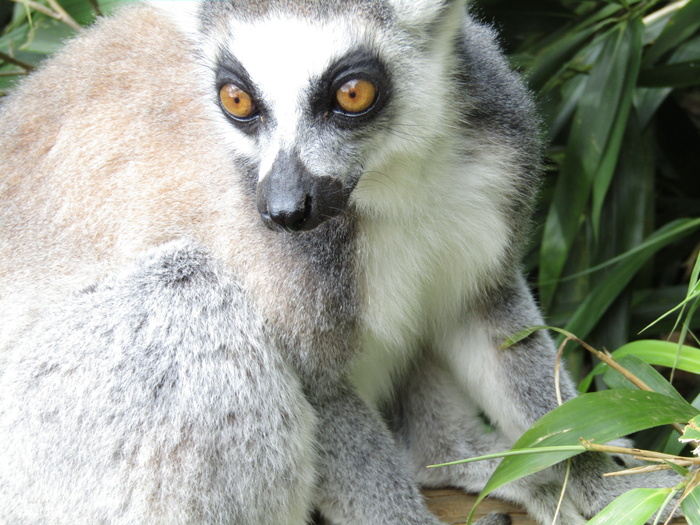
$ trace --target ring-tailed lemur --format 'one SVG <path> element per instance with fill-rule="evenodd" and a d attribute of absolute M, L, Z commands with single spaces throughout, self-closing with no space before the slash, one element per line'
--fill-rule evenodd
<path fill-rule="evenodd" d="M 438 524 L 421 500 L 419 485 L 482 489 L 494 462 L 427 470 L 426 465 L 507 449 L 532 422 L 555 406 L 554 349 L 546 334 L 538 332 L 506 352 L 497 349 L 506 337 L 541 320 L 518 266 L 538 179 L 540 145 L 530 97 L 502 59 L 491 31 L 473 20 L 461 0 L 229 0 L 198 3 L 162 2 L 128 7 L 82 34 L 17 88 L 3 105 L 0 123 L 0 523 L 150 523 L 304 524 L 314 509 L 332 524 Z M 599 479 L 612 461 L 601 455 L 577 460 L 558 522 L 578 525 L 632 483 L 629 478 Z M 556 468 L 499 489 L 496 495 L 521 503 L 541 523 L 551 522 L 561 484 Z M 570 379 L 561 380 L 564 398 L 576 395 Z M 508 517 L 494 515 L 485 523 L 506 524 Z M 484 432 L 484 414 L 494 429 Z"/>

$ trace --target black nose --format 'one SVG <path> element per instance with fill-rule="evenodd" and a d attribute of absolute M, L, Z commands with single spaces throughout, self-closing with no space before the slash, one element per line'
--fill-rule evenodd
<path fill-rule="evenodd" d="M 296 232 L 310 230 L 316 227 L 328 219 L 342 212 L 345 208 L 352 188 L 345 188 L 339 179 L 328 176 L 316 176 L 309 172 L 303 163 L 295 153 L 280 152 L 270 170 L 257 185 L 257 206 L 263 221 L 270 229 Z"/>
<path fill-rule="evenodd" d="M 280 226 L 284 229 L 292 231 L 299 231 L 304 229 L 304 225 L 311 216 L 312 211 L 311 200 L 311 196 L 307 194 L 297 195 L 296 199 L 291 195 L 287 194 L 285 199 L 279 199 L 268 202 L 267 211 L 260 214 L 262 218 L 265 222 L 270 221 Z"/>

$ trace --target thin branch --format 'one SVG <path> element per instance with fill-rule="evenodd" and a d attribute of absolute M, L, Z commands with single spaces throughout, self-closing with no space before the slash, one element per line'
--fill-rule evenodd
<path fill-rule="evenodd" d="M 582 439 L 581 443 L 584 448 L 589 451 L 630 455 L 642 459 L 660 459 L 672 462 L 688 462 L 694 465 L 700 465 L 700 458 L 692 458 L 645 450 L 634 448 L 630 448 L 608 445 L 601 445 Z"/>
<path fill-rule="evenodd" d="M 55 12 L 59 14 L 60 18 L 58 18 L 79 31 L 82 31 L 83 28 L 70 16 L 56 0 L 48 0 L 49 5 L 52 7 Z"/>
<path fill-rule="evenodd" d="M 653 392 L 655 391 L 643 381 L 628 370 L 615 361 L 609 353 L 599 351 L 572 334 L 567 333 L 567 339 L 575 341 L 602 361 L 615 370 L 641 390 L 646 391 Z M 672 426 L 679 434 L 684 434 L 684 427 L 678 423 L 673 423 Z"/>
<path fill-rule="evenodd" d="M 655 465 L 651 465 L 636 467 L 621 471 L 611 472 L 603 474 L 603 477 L 614 477 L 621 476 L 642 474 L 672 469 L 666 464 L 657 464 Z M 686 461 L 684 462 L 674 462 L 674 464 L 685 467 L 688 466 L 692 466 L 692 463 Z M 652 458 L 638 458 L 647 461 L 652 461 Z"/>
<path fill-rule="evenodd" d="M 19 60 L 7 54 L 0 51 L 0 60 L 20 67 L 26 71 L 31 71 L 35 69 L 34 65 Z"/>
<path fill-rule="evenodd" d="M 571 468 L 571 458 L 567 459 L 565 474 L 560 495 L 554 515 L 552 519 L 552 525 L 556 524 L 566 492 L 567 487 L 569 479 Z"/>
<path fill-rule="evenodd" d="M 10 0 L 12 1 L 29 7 L 48 16 L 66 24 L 77 31 L 81 31 L 84 29 L 54 0 L 48 0 L 54 9 L 54 10 L 46 7 L 32 0 Z"/>
<path fill-rule="evenodd" d="M 568 342 L 572 340 L 570 337 L 567 337 L 561 344 L 558 349 L 555 362 L 554 376 L 556 396 L 558 405 L 560 407 L 563 403 L 561 392 L 560 377 L 561 361 L 563 356 L 563 352 L 564 348 Z"/>
<path fill-rule="evenodd" d="M 657 463 L 662 466 L 667 466 L 666 463 L 667 459 L 653 458 L 648 457 L 644 458 L 635 455 L 634 459 L 642 459 L 645 461 L 653 463 Z M 688 466 L 692 466 L 693 462 L 692 463 L 692 458 L 686 457 L 685 456 L 684 460 L 675 460 L 674 463 L 683 467 Z"/>

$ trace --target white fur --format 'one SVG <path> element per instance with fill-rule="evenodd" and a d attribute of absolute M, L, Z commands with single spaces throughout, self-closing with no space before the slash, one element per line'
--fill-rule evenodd
<path fill-rule="evenodd" d="M 391 384 L 391 376 L 412 358 L 410 350 L 415 350 L 417 342 L 435 338 L 463 321 L 459 316 L 467 298 L 474 296 L 486 276 L 495 269 L 494 262 L 503 258 L 507 244 L 507 228 L 502 217 L 488 199 L 490 173 L 481 165 L 456 166 L 447 163 L 428 166 L 402 166 L 384 178 L 385 184 L 373 184 L 371 191 L 391 193 L 396 199 L 392 215 L 377 215 L 367 222 L 361 237 L 364 260 L 362 280 L 365 303 L 363 319 L 365 348 L 356 364 L 354 376 L 361 391 L 367 399 L 377 399 Z M 403 191 L 411 193 L 410 199 L 404 199 L 405 207 L 400 207 Z M 356 192 L 363 196 L 362 181 Z M 400 181 L 392 186 L 392 180 Z"/>
<path fill-rule="evenodd" d="M 272 17 L 252 23 L 231 20 L 229 30 L 230 34 L 229 49 L 246 70 L 255 83 L 268 110 L 264 118 L 275 119 L 274 133 L 260 138 L 257 155 L 260 162 L 259 180 L 265 179 L 280 151 L 291 151 L 297 144 L 302 113 L 308 104 L 308 95 L 315 82 L 333 61 L 347 53 L 352 47 L 355 40 L 347 20 L 330 22 L 322 25 L 315 24 L 307 19 Z M 317 165 L 316 172 L 322 176 L 325 170 Z"/>
<path fill-rule="evenodd" d="M 198 20 L 196 13 L 201 5 L 201 1 L 195 0 L 147 0 L 147 3 L 163 11 L 169 19 L 173 21 L 180 31 L 194 41 L 199 41 Z"/>
<path fill-rule="evenodd" d="M 513 410 L 513 404 L 499 395 L 493 395 L 501 390 L 496 381 L 503 381 L 503 367 L 499 359 L 499 349 L 480 322 L 471 320 L 463 323 L 453 331 L 445 334 L 442 344 L 452 370 L 468 396 L 489 415 L 490 420 L 507 436 L 520 436 L 530 425 L 518 412 Z"/>

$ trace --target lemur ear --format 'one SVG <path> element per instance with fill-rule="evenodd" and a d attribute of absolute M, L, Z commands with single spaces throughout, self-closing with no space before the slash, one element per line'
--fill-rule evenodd
<path fill-rule="evenodd" d="M 403 27 L 415 35 L 435 36 L 445 32 L 451 33 L 461 27 L 465 14 L 467 0 L 390 0 L 400 22 Z"/>

